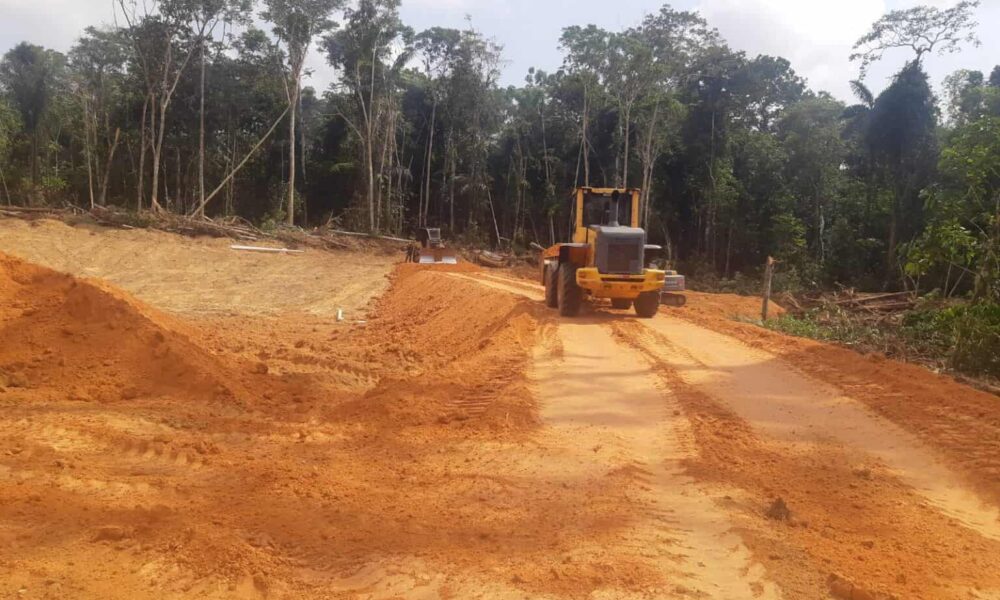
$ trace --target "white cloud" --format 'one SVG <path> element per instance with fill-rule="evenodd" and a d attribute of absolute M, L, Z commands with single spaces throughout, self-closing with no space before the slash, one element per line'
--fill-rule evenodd
<path fill-rule="evenodd" d="M 0 52 L 24 40 L 25 41 L 62 51 L 69 50 L 82 33 L 84 28 L 90 25 L 96 25 L 113 20 L 113 5 L 111 0 L 0 0 Z"/>
<path fill-rule="evenodd" d="M 746 51 L 749 55 L 768 54 L 787 58 L 798 73 L 807 78 L 814 89 L 826 90 L 843 99 L 849 96 L 848 82 L 857 76 L 857 69 L 848 59 L 854 42 L 884 13 L 885 5 L 881 0 L 840 0 L 836 2 L 818 2 L 798 0 L 701 0 L 698 9 L 709 22 L 718 29 L 733 48 Z"/>
<path fill-rule="evenodd" d="M 887 10 L 929 4 L 944 8 L 952 5 L 958 0 L 611 0 L 403 0 L 401 13 L 405 22 L 418 30 L 433 26 L 466 27 L 465 15 L 471 15 L 473 25 L 505 46 L 506 71 L 503 84 L 519 84 L 529 66 L 552 70 L 562 62 L 557 42 L 562 26 L 595 23 L 612 30 L 631 26 L 666 1 L 680 10 L 697 9 L 719 29 L 734 49 L 746 51 L 749 55 L 768 54 L 789 58 L 794 69 L 816 89 L 827 90 L 843 100 L 851 99 L 848 82 L 858 76 L 857 66 L 848 60 L 852 44 Z M 112 22 L 116 0 L 0 0 L 0 54 L 23 40 L 63 51 L 68 51 L 86 26 Z M 1000 37 L 992 36 L 990 26 L 1000 22 L 1000 0 L 984 0 L 978 15 L 982 48 L 965 47 L 961 54 L 928 57 L 925 65 L 936 83 L 957 68 L 979 69 L 988 73 L 1000 59 Z M 905 51 L 890 53 L 872 69 L 868 82 L 877 93 L 909 56 Z M 316 48 L 307 63 L 316 73 L 308 83 L 323 91 L 336 75 Z"/>

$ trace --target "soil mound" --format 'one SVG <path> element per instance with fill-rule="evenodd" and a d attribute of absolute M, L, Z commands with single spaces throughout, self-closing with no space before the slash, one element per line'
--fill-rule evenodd
<path fill-rule="evenodd" d="M 180 325 L 125 293 L 95 281 L 82 280 L 0 254 L 0 339 L 0 387 L 29 388 L 41 393 L 69 395 L 72 399 L 109 401 L 166 396 L 182 393 L 208 398 L 232 395 L 219 373 L 221 369 L 214 357 L 188 340 Z"/>
<path fill-rule="evenodd" d="M 378 326 L 361 332 L 354 346 L 366 348 L 365 354 L 382 374 L 379 384 L 362 398 L 341 407 L 342 415 L 352 420 L 404 426 L 434 423 L 511 428 L 529 426 L 536 420 L 530 395 L 524 387 L 524 376 L 541 322 L 545 318 L 537 304 L 511 294 L 500 294 L 474 282 L 448 275 L 479 270 L 474 265 L 424 266 L 401 264 L 393 276 L 392 291 L 379 302 L 374 314 Z"/>

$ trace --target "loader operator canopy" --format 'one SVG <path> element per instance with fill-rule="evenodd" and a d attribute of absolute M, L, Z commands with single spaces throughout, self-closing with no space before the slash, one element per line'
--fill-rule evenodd
<path fill-rule="evenodd" d="M 601 193 L 594 191 L 584 191 L 583 227 L 588 227 L 595 225 L 621 225 L 628 226 L 632 221 L 632 208 L 631 195 L 616 190 L 608 193 Z"/>

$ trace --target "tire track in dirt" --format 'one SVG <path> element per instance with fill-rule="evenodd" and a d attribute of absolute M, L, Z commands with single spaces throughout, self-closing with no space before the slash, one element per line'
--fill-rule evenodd
<path fill-rule="evenodd" d="M 556 445 L 572 450 L 578 464 L 571 468 L 601 470 L 622 478 L 636 488 L 635 497 L 642 508 L 617 541 L 614 551 L 652 563 L 670 584 L 658 593 L 668 597 L 701 596 L 715 598 L 781 598 L 779 591 L 764 577 L 763 568 L 755 564 L 724 513 L 715 508 L 715 501 L 683 473 L 682 462 L 694 454 L 689 426 L 671 395 L 650 375 L 643 355 L 616 342 L 604 324 L 582 320 L 561 322 L 557 333 L 562 352 L 544 353 L 536 359 L 534 381 L 544 422 Z"/>
<path fill-rule="evenodd" d="M 693 426 L 701 455 L 687 464 L 689 470 L 700 482 L 713 482 L 732 489 L 731 513 L 738 522 L 742 536 L 786 592 L 795 598 L 871 598 L 876 599 L 913 598 L 927 599 L 995 598 L 1000 592 L 1000 544 L 939 509 L 878 456 L 836 437 L 837 430 L 858 431 L 836 414 L 816 422 L 794 421 L 798 413 L 786 404 L 801 401 L 809 411 L 829 409 L 814 398 L 815 386 L 803 390 L 789 380 L 789 366 L 775 362 L 784 372 L 771 372 L 755 383 L 742 380 L 743 370 L 710 367 L 730 352 L 707 343 L 691 353 L 657 332 L 658 323 L 673 320 L 661 317 L 651 322 L 619 321 L 613 325 L 620 339 L 647 354 L 660 376 L 676 391 Z M 761 385 L 770 385 L 774 398 L 759 395 Z M 695 339 L 705 343 L 707 332 Z M 859 406 L 850 406 L 870 418 Z M 886 423 L 891 434 L 895 426 Z"/>
<path fill-rule="evenodd" d="M 519 281 L 487 274 L 477 274 L 471 275 L 459 273 L 447 273 L 452 277 L 472 281 L 490 288 L 510 293 L 535 300 L 540 300 L 544 299 L 544 291 L 541 287 Z"/>
<path fill-rule="evenodd" d="M 766 352 L 748 347 L 736 340 L 681 320 L 661 316 L 657 319 L 640 322 L 667 343 L 658 345 L 656 352 L 676 367 L 685 382 L 703 388 L 710 395 L 723 402 L 754 427 L 769 436 L 795 443 L 814 443 L 829 439 L 884 461 L 893 474 L 925 496 L 930 503 L 947 515 L 987 538 L 1000 542 L 1000 509 L 987 504 L 963 485 L 960 478 L 944 466 L 931 451 L 901 428 L 871 413 L 861 404 L 833 387 L 800 374 Z"/>
<path fill-rule="evenodd" d="M 895 424 L 877 417 L 832 386 L 813 381 L 767 353 L 755 354 L 741 342 L 664 315 L 649 321 L 615 317 L 598 307 L 591 318 L 598 323 L 610 323 L 620 341 L 647 356 L 660 377 L 678 396 L 680 405 L 692 423 L 698 451 L 681 462 L 700 484 L 723 490 L 723 504 L 757 559 L 789 597 L 808 598 L 990 598 L 1000 596 L 1000 546 L 995 539 L 995 509 L 977 498 L 931 451 Z M 787 522 L 773 521 L 764 516 L 769 503 L 784 494 L 792 511 Z M 495 276 L 482 284 L 515 292 L 531 284 L 508 285 Z M 684 329 L 683 345 L 661 331 L 665 326 Z"/>
<path fill-rule="evenodd" d="M 676 400 L 648 370 L 646 360 L 640 353 L 616 341 L 604 321 L 589 319 L 561 320 L 550 343 L 537 349 L 532 379 L 546 433 L 543 444 L 561 448 L 566 463 L 559 470 L 585 479 L 603 476 L 620 478 L 640 507 L 619 536 L 604 551 L 645 564 L 663 576 L 664 587 L 633 595 L 639 597 L 782 598 L 781 594 L 743 544 L 725 513 L 716 508 L 716 501 L 684 473 L 683 462 L 696 454 L 690 427 Z M 544 298 L 540 286 L 486 274 L 476 275 L 450 274 L 488 287 L 537 300 Z M 612 598 L 633 598 L 624 590 L 605 590 Z"/>

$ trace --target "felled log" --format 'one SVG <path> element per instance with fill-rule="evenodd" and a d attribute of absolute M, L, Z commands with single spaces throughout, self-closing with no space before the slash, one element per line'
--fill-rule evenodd
<path fill-rule="evenodd" d="M 488 251 L 480 251 L 475 254 L 476 260 L 480 265 L 496 268 L 503 268 L 509 266 L 511 260 L 510 256 L 498 254 Z"/>

